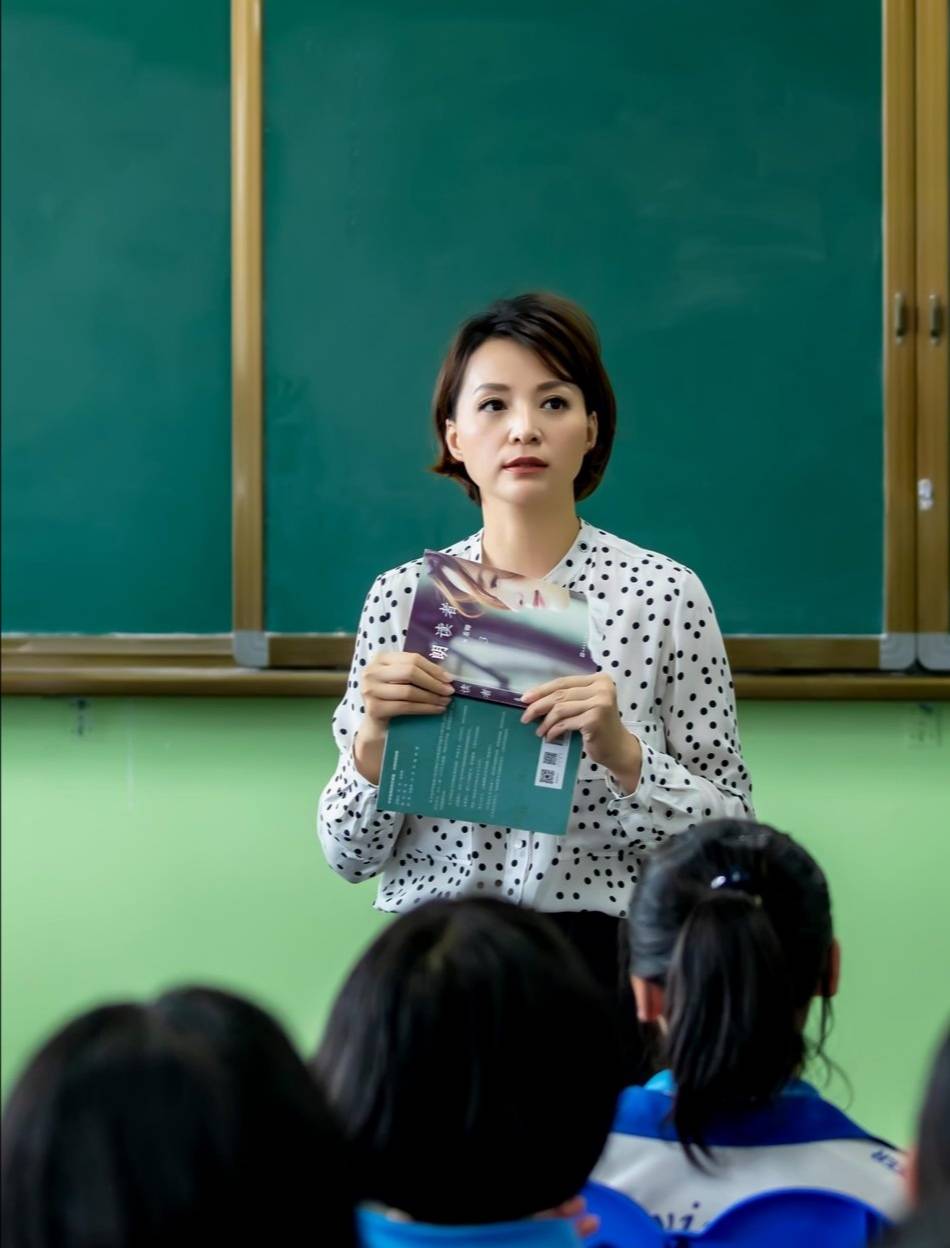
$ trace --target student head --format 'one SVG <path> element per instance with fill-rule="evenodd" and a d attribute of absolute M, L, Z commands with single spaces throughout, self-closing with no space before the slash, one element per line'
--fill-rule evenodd
<path fill-rule="evenodd" d="M 822 1001 L 819 1051 L 827 1030 L 828 1004 L 837 987 L 839 953 L 833 934 L 828 882 L 814 859 L 790 837 L 764 825 L 724 819 L 706 823 L 663 844 L 648 860 L 631 903 L 628 926 L 633 983 L 640 1021 L 660 1023 L 666 1059 L 676 1082 L 673 1123 L 692 1160 L 703 1146 L 708 1125 L 719 1112 L 735 1112 L 767 1103 L 803 1066 L 807 1057 L 803 1029 L 813 996 Z"/>
<path fill-rule="evenodd" d="M 462 325 L 449 348 L 438 378 L 433 401 L 433 415 L 441 452 L 433 471 L 457 479 L 475 502 L 493 498 L 518 506 L 586 498 L 598 486 L 610 456 L 616 421 L 616 401 L 601 359 L 598 336 L 590 317 L 571 301 L 549 294 L 527 294 L 498 301 Z M 535 469 L 510 465 L 518 458 L 538 461 Z"/>
<path fill-rule="evenodd" d="M 255 1005 L 223 992 L 194 988 L 168 993 L 153 1003 L 104 1005 L 72 1020 L 40 1049 L 16 1083 L 4 1112 L 2 1155 L 3 1216 L 3 1248 L 201 1248 L 223 1243 L 294 1244 L 352 1244 L 352 1198 L 348 1197 L 341 1136 L 314 1081 L 278 1025 Z"/>
<path fill-rule="evenodd" d="M 939 1201 L 950 1202 L 950 1027 L 948 1029 L 937 1052 L 925 1091 L 919 1119 L 916 1145 L 908 1171 L 911 1198 L 916 1206 L 928 1206 Z"/>
<path fill-rule="evenodd" d="M 315 1063 L 332 1102 L 353 1144 L 366 1196 L 429 1223 L 464 1224 L 514 1220 L 554 1208 L 577 1194 L 601 1152 L 610 1129 L 619 1083 L 616 1013 L 572 948 L 548 920 L 533 912 L 493 900 L 432 901 L 392 922 L 357 962 L 333 1008 Z"/>

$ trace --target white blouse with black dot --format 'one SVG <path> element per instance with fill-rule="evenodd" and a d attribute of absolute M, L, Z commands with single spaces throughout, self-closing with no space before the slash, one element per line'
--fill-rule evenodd
<path fill-rule="evenodd" d="M 330 866 L 350 882 L 380 876 L 376 907 L 394 913 L 436 897 L 491 894 L 545 911 L 591 910 L 624 915 L 644 849 L 708 817 L 753 817 L 750 782 L 740 752 L 731 675 L 720 631 L 706 592 L 695 573 L 667 558 L 583 523 L 574 544 L 547 579 L 587 595 L 590 609 L 590 649 L 598 664 L 616 682 L 621 720 L 643 745 L 642 774 L 636 791 L 625 794 L 609 773 L 582 754 L 566 836 L 538 835 L 518 829 L 378 811 L 377 790 L 355 767 L 352 750 L 363 712 L 360 690 L 362 672 L 375 653 L 401 650 L 422 562 L 421 558 L 378 576 L 364 605 L 346 694 L 333 716 L 333 733 L 340 752 L 339 763 L 319 802 L 318 834 Z M 447 549 L 469 560 L 481 560 L 481 532 Z"/>

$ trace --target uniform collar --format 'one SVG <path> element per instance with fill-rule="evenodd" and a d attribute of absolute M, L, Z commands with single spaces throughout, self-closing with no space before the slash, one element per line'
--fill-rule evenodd
<path fill-rule="evenodd" d="M 829 1140 L 874 1139 L 835 1106 L 823 1099 L 811 1085 L 801 1080 L 792 1080 L 767 1104 L 716 1115 L 703 1132 L 706 1146 L 734 1148 L 765 1147 L 788 1144 L 809 1144 Z M 624 1090 L 619 1100 L 613 1130 L 618 1134 L 675 1143 L 677 1139 L 671 1111 L 675 1085 L 669 1071 L 663 1071 L 644 1087 L 632 1086 Z"/>
<path fill-rule="evenodd" d="M 502 1246 L 506 1248 L 581 1248 L 579 1238 L 570 1220 L 558 1218 L 531 1218 L 515 1221 L 460 1226 L 438 1225 L 392 1219 L 377 1210 L 364 1207 L 356 1211 L 359 1242 L 365 1248 L 453 1248 Z"/>
<path fill-rule="evenodd" d="M 651 1078 L 645 1086 L 647 1091 L 660 1092 L 670 1096 L 675 1095 L 676 1085 L 670 1069 L 665 1069 Z M 801 1079 L 793 1079 L 788 1082 L 779 1093 L 779 1097 L 794 1097 L 798 1096 L 815 1097 L 820 1096 L 814 1086 Z"/>

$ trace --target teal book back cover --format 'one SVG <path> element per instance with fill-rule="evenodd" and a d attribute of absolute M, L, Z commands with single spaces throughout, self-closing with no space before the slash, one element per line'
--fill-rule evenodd
<path fill-rule="evenodd" d="M 540 833 L 563 835 L 567 828 L 581 752 L 580 735 L 571 731 L 562 742 L 548 743 L 536 735 L 536 724 L 522 724 L 518 708 L 456 696 L 441 716 L 398 716 L 390 722 L 379 787 L 378 809 L 510 827 Z"/>

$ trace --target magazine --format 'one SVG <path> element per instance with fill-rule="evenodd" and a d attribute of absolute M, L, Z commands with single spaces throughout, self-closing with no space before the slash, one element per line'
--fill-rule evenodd
<path fill-rule="evenodd" d="M 425 551 L 423 571 L 412 606 L 405 649 L 423 655 L 442 666 L 460 695 L 524 708 L 519 697 L 529 689 L 558 677 L 594 673 L 596 668 L 588 653 L 588 604 L 585 596 L 550 582 L 530 579 L 441 552 Z"/>
<path fill-rule="evenodd" d="M 596 672 L 588 647 L 589 608 L 585 596 L 550 582 L 526 578 L 442 552 L 425 551 L 423 571 L 413 603 L 404 647 L 439 664 L 450 678 L 457 693 L 441 716 L 401 716 L 390 722 L 380 781 L 379 809 L 506 826 L 541 833 L 562 834 L 566 831 L 581 751 L 580 738 L 572 731 L 551 744 L 536 736 L 537 723 L 521 724 L 523 692 L 558 677 Z"/>

